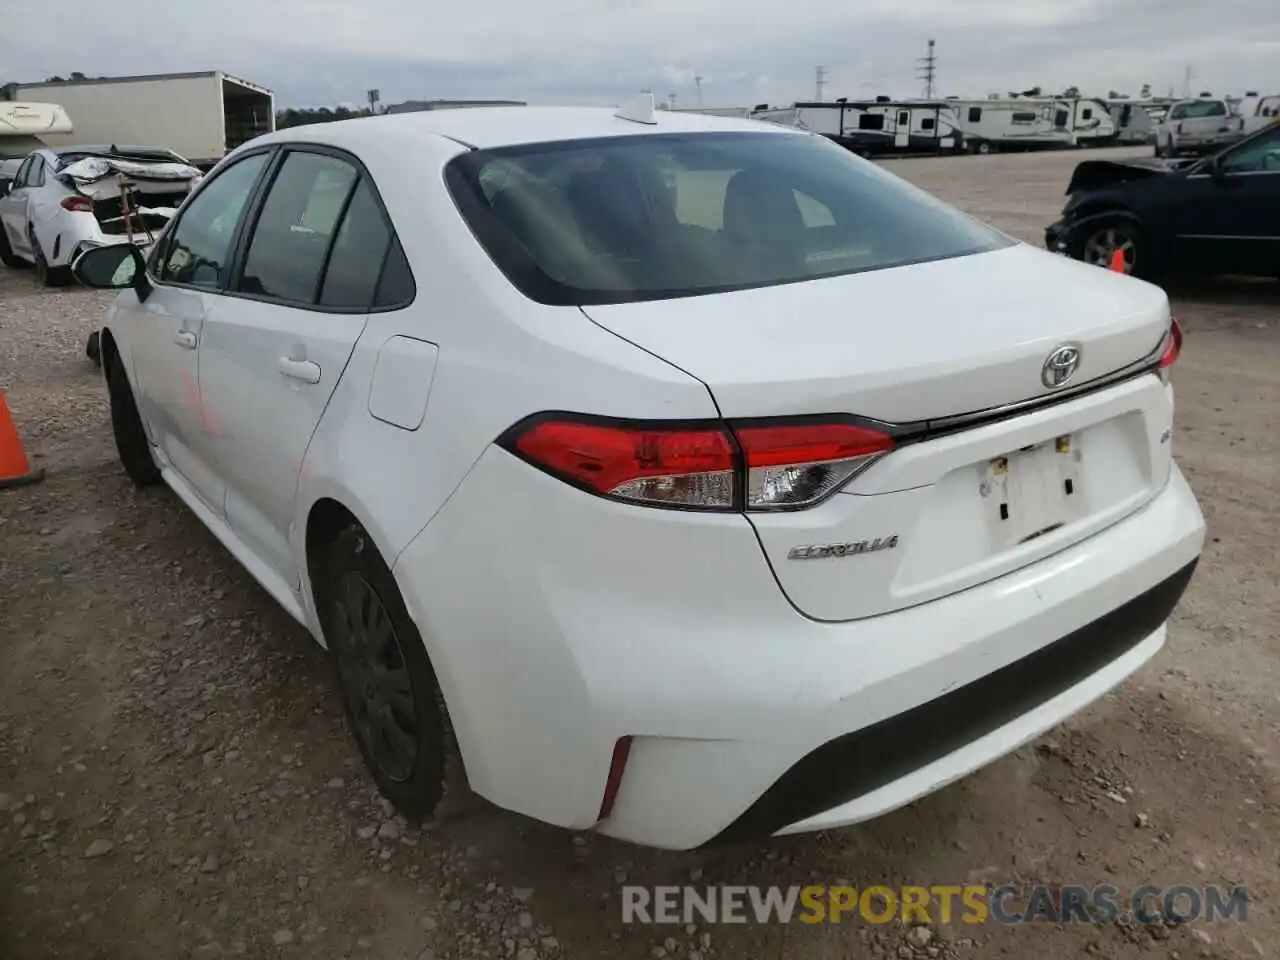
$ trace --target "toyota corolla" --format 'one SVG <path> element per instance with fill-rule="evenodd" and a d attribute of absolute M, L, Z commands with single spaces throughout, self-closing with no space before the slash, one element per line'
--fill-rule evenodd
<path fill-rule="evenodd" d="M 500 108 L 386 116 L 279 131 L 235 150 L 202 182 L 152 249 L 94 248 L 75 263 L 83 283 L 122 290 L 101 328 L 102 357 L 120 459 L 136 484 L 166 483 L 331 655 L 354 737 L 381 791 L 409 818 L 429 817 L 443 794 L 445 731 L 452 727 L 471 788 L 500 805 L 552 823 L 669 848 L 850 825 L 906 804 L 1017 748 L 1102 696 L 1156 654 L 1203 547 L 1203 515 L 1171 455 L 1174 365 L 1183 337 L 1160 288 L 1035 249 L 1003 235 L 815 134 L 768 124 L 660 111 L 642 101 L 622 109 Z"/>

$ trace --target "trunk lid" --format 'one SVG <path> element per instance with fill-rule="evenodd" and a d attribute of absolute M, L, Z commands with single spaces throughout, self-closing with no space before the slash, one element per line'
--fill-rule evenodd
<path fill-rule="evenodd" d="M 1119 371 L 1154 353 L 1169 327 L 1165 293 L 1148 284 L 1019 245 L 990 253 L 856 275 L 687 299 L 583 308 L 601 325 L 705 381 L 726 419 L 820 414 L 852 415 L 913 426 L 1057 394 L 1041 380 L 1046 358 L 1063 343 L 1079 344 L 1080 360 L 1070 387 Z M 879 459 L 838 493 L 810 508 L 792 512 L 748 514 L 779 584 L 797 609 L 815 619 L 837 621 L 881 614 L 947 595 L 1037 561 L 1111 525 L 1145 504 L 1168 478 L 1172 398 L 1159 378 L 1148 375 L 964 429 L 938 430 Z"/>
<path fill-rule="evenodd" d="M 106 155 L 92 155 L 78 159 L 59 170 L 58 175 L 65 183 L 90 200 L 93 213 L 104 235 L 148 242 L 165 227 L 186 197 L 203 177 L 197 168 L 181 162 Z"/>
<path fill-rule="evenodd" d="M 922 264 L 721 294 L 658 301 L 588 306 L 583 309 L 595 322 L 705 381 L 725 418 L 846 413 L 892 422 L 911 422 L 982 410 L 1055 392 L 1040 381 L 1043 364 L 1051 350 L 1068 341 L 1082 345 L 1080 364 L 1072 385 L 1106 375 L 1152 352 L 1168 327 L 1167 297 L 1160 288 L 1019 243 L 997 251 Z"/>

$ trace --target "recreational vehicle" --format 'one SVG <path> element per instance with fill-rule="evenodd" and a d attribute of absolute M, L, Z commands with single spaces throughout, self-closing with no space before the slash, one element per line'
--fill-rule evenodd
<path fill-rule="evenodd" d="M 35 151 L 47 146 L 42 138 L 49 135 L 70 134 L 75 129 L 66 111 L 59 104 L 36 102 L 17 102 L 0 100 L 0 160 L 22 158 Z"/>
<path fill-rule="evenodd" d="M 1236 111 L 1243 121 L 1244 134 L 1248 135 L 1273 123 L 1280 122 L 1280 95 L 1261 96 L 1251 92 L 1244 97 L 1236 107 Z"/>
<path fill-rule="evenodd" d="M 1126 99 L 1117 99 L 1106 102 L 1115 127 L 1115 142 L 1119 144 L 1149 144 L 1154 142 L 1157 123 L 1156 114 L 1162 115 L 1166 108 L 1150 101 Z"/>
<path fill-rule="evenodd" d="M 920 100 L 896 101 L 881 97 L 872 101 L 798 102 L 790 108 L 760 111 L 753 114 L 754 118 L 797 126 L 823 135 L 863 156 L 893 153 L 947 153 L 959 151 L 962 144 L 955 111 L 949 102 Z"/>
<path fill-rule="evenodd" d="M 972 152 L 988 153 L 1000 150 L 1020 150 L 1102 145 L 1116 142 L 1116 124 L 1105 101 L 1087 98 L 994 98 L 985 100 L 953 101 L 967 148 Z"/>

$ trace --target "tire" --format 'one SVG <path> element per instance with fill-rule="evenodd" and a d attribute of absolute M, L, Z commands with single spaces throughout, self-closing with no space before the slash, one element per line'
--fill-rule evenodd
<path fill-rule="evenodd" d="M 159 484 L 162 478 L 151 451 L 151 447 L 141 421 L 130 385 L 118 354 L 112 353 L 106 363 L 113 432 L 120 461 L 126 473 L 137 487 L 147 487 Z"/>
<path fill-rule="evenodd" d="M 408 821 L 419 822 L 436 812 L 444 795 L 448 754 L 445 717 L 438 685 L 419 632 L 408 613 L 391 572 L 364 529 L 354 523 L 337 535 L 318 565 L 314 600 L 340 688 L 348 724 L 366 765 L 380 791 Z"/>
<path fill-rule="evenodd" d="M 1147 238 L 1139 225 L 1132 220 L 1124 217 L 1116 217 L 1098 221 L 1091 229 L 1080 234 L 1080 239 L 1073 242 L 1073 247 L 1069 252 L 1076 259 L 1109 269 L 1110 258 L 1116 249 L 1125 250 L 1126 274 L 1143 279 L 1154 274 Z"/>
<path fill-rule="evenodd" d="M 70 283 L 72 276 L 70 268 L 65 266 L 59 267 L 50 267 L 47 263 L 42 249 L 39 244 L 33 230 L 29 229 L 29 239 L 33 254 L 37 278 L 43 286 L 52 288 L 65 287 Z"/>
<path fill-rule="evenodd" d="M 12 249 L 7 236 L 2 226 L 0 226 L 0 263 L 3 263 L 6 267 L 14 269 L 27 269 L 32 265 L 27 261 L 17 256 Z"/>
<path fill-rule="evenodd" d="M 992 144 L 988 141 L 980 141 L 975 148 L 976 152 L 980 155 L 990 155 L 993 151 Z"/>
<path fill-rule="evenodd" d="M 102 367 L 102 361 L 100 347 L 100 334 L 97 330 L 89 335 L 86 345 L 86 355 L 93 363 L 95 367 Z"/>

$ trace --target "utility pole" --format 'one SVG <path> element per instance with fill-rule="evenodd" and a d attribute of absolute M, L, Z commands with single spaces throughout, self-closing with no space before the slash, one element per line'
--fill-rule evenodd
<path fill-rule="evenodd" d="M 697 103 L 699 107 L 703 106 L 702 76 L 695 76 L 694 80 L 697 92 Z"/>
<path fill-rule="evenodd" d="M 367 91 L 367 97 L 370 113 L 375 115 L 379 113 L 380 99 L 380 90 L 376 88 Z"/>
<path fill-rule="evenodd" d="M 1195 75 L 1194 67 L 1191 63 L 1187 63 L 1184 72 L 1183 95 L 1184 99 L 1191 97 L 1191 82 Z"/>
<path fill-rule="evenodd" d="M 924 99 L 933 99 L 935 95 L 936 65 L 935 47 L 937 42 L 933 39 L 928 39 L 927 54 L 924 58 L 918 58 L 917 63 L 916 78 L 924 81 Z"/>
<path fill-rule="evenodd" d="M 816 102 L 822 102 L 824 92 L 827 82 L 827 68 L 821 65 L 816 67 L 815 76 L 815 98 Z"/>

